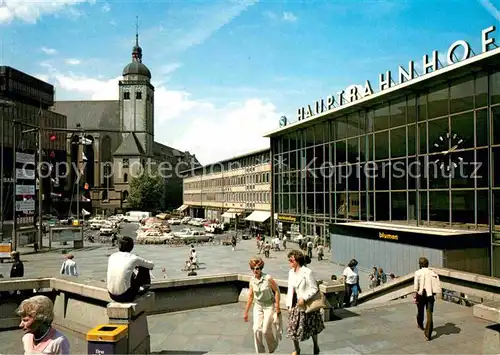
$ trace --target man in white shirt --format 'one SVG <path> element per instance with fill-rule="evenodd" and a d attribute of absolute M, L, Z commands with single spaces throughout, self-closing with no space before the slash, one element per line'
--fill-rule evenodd
<path fill-rule="evenodd" d="M 119 251 L 111 255 L 108 260 L 107 281 L 107 288 L 111 299 L 117 302 L 126 303 L 133 302 L 137 295 L 146 291 L 149 287 L 151 283 L 150 271 L 154 266 L 153 262 L 141 258 L 131 253 L 135 243 L 131 237 L 122 237 L 119 241 Z"/>
<path fill-rule="evenodd" d="M 414 282 L 415 302 L 417 305 L 417 325 L 424 333 L 427 340 L 431 340 L 433 329 L 433 312 L 435 300 L 435 296 L 441 294 L 441 288 L 438 275 L 433 271 L 429 269 L 429 262 L 427 258 L 421 257 L 419 260 L 419 270 L 416 271 L 414 275 Z M 424 319 L 424 308 L 426 311 L 426 324 L 424 329 L 423 323 Z"/>
<path fill-rule="evenodd" d="M 63 275 L 74 276 L 78 276 L 78 271 L 76 262 L 72 259 L 75 257 L 71 254 L 66 255 L 66 259 L 63 263 L 61 267 L 60 273 Z"/>
<path fill-rule="evenodd" d="M 273 240 L 274 246 L 274 250 L 276 251 L 280 251 L 280 241 L 279 237 L 276 236 Z"/>

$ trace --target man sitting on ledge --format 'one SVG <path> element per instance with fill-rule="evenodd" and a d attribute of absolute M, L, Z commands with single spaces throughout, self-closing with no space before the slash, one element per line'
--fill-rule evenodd
<path fill-rule="evenodd" d="M 146 292 L 151 284 L 150 270 L 152 270 L 154 266 L 153 262 L 141 258 L 131 253 L 134 246 L 133 238 L 125 236 L 118 240 L 119 247 L 119 251 L 110 255 L 108 262 L 107 279 L 107 288 L 111 299 L 116 302 L 125 303 L 133 302 L 137 296 Z"/>

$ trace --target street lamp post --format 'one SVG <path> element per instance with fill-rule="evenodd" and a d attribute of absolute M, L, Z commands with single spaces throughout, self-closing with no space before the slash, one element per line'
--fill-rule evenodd
<path fill-rule="evenodd" d="M 1 178 L 0 187 L 0 240 L 3 241 L 4 227 L 4 166 L 4 109 L 13 107 L 16 105 L 12 102 L 4 99 L 0 99 L 0 116 L 1 114 L 0 123 L 1 126 L 0 131 L 0 148 L 1 152 L 0 173 Z M 13 154 L 15 154 L 14 147 L 13 148 Z M 12 173 L 15 174 L 15 168 Z"/>

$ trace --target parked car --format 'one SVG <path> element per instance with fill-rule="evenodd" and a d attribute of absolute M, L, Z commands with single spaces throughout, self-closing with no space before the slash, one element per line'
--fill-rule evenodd
<path fill-rule="evenodd" d="M 168 220 L 168 223 L 171 225 L 177 225 L 181 224 L 181 220 L 177 218 L 172 218 Z"/>
<path fill-rule="evenodd" d="M 182 240 L 185 244 L 200 242 L 212 242 L 214 239 L 214 235 L 209 233 L 206 233 L 202 231 L 192 231 L 190 232 L 185 234 L 175 235 L 174 233 L 174 238 L 177 240 Z"/>

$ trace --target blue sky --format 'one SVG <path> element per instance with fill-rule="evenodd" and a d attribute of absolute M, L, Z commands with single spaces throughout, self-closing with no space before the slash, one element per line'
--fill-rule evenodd
<path fill-rule="evenodd" d="M 450 44 L 459 39 L 468 40 L 476 54 L 480 52 L 481 29 L 498 24 L 500 17 L 500 0 L 394 1 L 166 1 L 106 1 L 60 0 L 54 6 L 50 0 L 26 1 L 2 0 L 0 4 L 0 24 L 2 45 L 1 62 L 47 80 L 56 86 L 58 100 L 117 99 L 117 84 L 124 66 L 129 63 L 135 32 L 135 17 L 139 16 L 140 43 L 143 49 L 143 61 L 151 70 L 156 91 L 155 130 L 157 141 L 195 153 L 203 164 L 264 147 L 269 143 L 262 136 L 265 132 L 278 127 L 279 117 L 284 114 L 294 121 L 296 109 L 354 84 L 363 84 L 367 78 L 376 84 L 380 73 L 390 69 L 396 74 L 398 66 L 412 60 L 420 62 L 423 55 L 435 49 L 445 53 Z M 500 43 L 500 29 L 495 34 Z"/>

